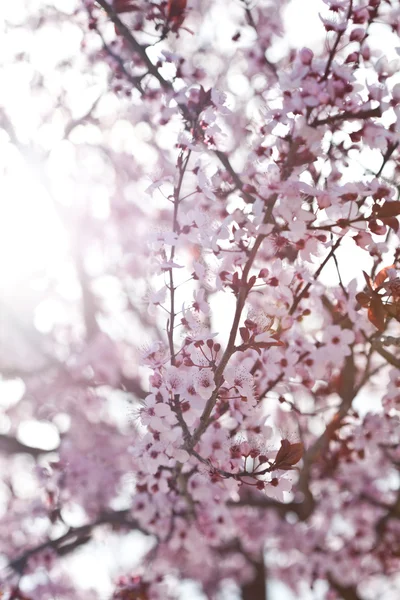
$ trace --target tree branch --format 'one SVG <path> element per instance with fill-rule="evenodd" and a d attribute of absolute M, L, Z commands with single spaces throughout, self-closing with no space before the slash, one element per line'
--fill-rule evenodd
<path fill-rule="evenodd" d="M 266 600 L 266 595 L 267 591 L 266 584 L 266 577 L 264 563 L 262 560 L 252 563 L 255 570 L 255 578 L 250 582 L 242 586 L 241 590 L 242 596 L 242 600 Z"/>
<path fill-rule="evenodd" d="M 358 119 L 365 120 L 374 117 L 382 117 L 382 110 L 380 106 L 378 107 L 354 113 L 349 111 L 345 111 L 325 118 L 326 119 L 315 119 L 311 124 L 312 127 L 315 127 L 325 125 L 329 125 L 339 121 L 343 121 L 354 120 Z"/>
<path fill-rule="evenodd" d="M 253 195 L 243 190 L 244 184 L 238 175 L 233 168 L 227 155 L 219 150 L 215 150 L 215 154 L 230 175 L 236 186 L 241 191 L 247 202 L 254 203 L 256 199 Z"/>
<path fill-rule="evenodd" d="M 120 33 L 128 43 L 133 51 L 139 55 L 144 63 L 148 71 L 160 84 L 165 90 L 173 89 L 172 83 L 164 79 L 156 67 L 147 56 L 145 47 L 138 43 L 128 28 L 123 22 L 109 3 L 104 0 L 95 0 L 105 11 Z"/>
<path fill-rule="evenodd" d="M 43 454 L 47 454 L 51 452 L 57 452 L 57 447 L 49 450 L 33 447 L 24 444 L 20 442 L 15 438 L 4 434 L 0 434 L 0 453 L 7 455 L 17 454 L 21 453 L 28 454 L 35 458 Z"/>
<path fill-rule="evenodd" d="M 356 588 L 352 586 L 343 586 L 338 583 L 330 576 L 328 576 L 328 580 L 330 587 L 338 593 L 343 600 L 361 600 L 361 597 L 357 593 Z"/>
<path fill-rule="evenodd" d="M 50 539 L 34 547 L 27 550 L 18 557 L 10 561 L 7 566 L 17 572 L 22 574 L 30 557 L 41 552 L 46 549 L 50 548 L 60 555 L 64 555 L 72 551 L 77 547 L 91 540 L 91 534 L 96 527 L 103 525 L 121 526 L 137 530 L 145 535 L 149 535 L 146 531 L 141 528 L 137 521 L 128 519 L 129 513 L 128 509 L 114 512 L 105 513 L 99 517 L 96 521 L 79 527 L 70 527 L 66 533 L 53 540 Z"/>

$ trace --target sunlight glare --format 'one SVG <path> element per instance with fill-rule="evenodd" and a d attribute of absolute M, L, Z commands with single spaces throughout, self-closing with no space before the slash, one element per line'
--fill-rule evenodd
<path fill-rule="evenodd" d="M 2 299 L 16 300 L 12 295 L 28 283 L 29 278 L 36 275 L 43 276 L 54 276 L 66 247 L 66 237 L 53 205 L 34 167 L 28 166 L 17 152 L 8 144 L 4 144 L 2 154 L 7 157 L 7 162 L 0 177 L 0 277 L 2 292 Z"/>

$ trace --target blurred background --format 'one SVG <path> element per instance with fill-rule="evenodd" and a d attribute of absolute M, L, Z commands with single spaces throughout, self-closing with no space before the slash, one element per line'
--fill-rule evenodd
<path fill-rule="evenodd" d="M 0 468 L 4 475 L 0 491 L 1 532 L 15 545 L 36 530 L 40 539 L 40 520 L 20 530 L 21 516 L 17 510 L 11 520 L 9 510 L 11 499 L 22 504 L 37 494 L 36 454 L 24 451 L 24 446 L 45 451 L 47 461 L 68 429 L 76 401 L 86 403 L 89 423 L 99 419 L 87 397 L 82 400 L 76 394 L 77 381 L 63 386 L 63 397 L 54 398 L 60 388 L 60 365 L 67 364 L 70 374 L 75 366 L 69 362 L 71 347 L 78 356 L 86 333 L 105 334 L 103 355 L 94 361 L 86 354 L 80 357 L 100 380 L 98 393 L 104 395 L 108 424 L 126 435 L 132 416 L 132 397 L 145 386 L 145 375 L 138 367 L 140 350 L 155 339 L 149 323 L 143 322 L 141 310 L 149 288 L 146 266 L 137 264 L 160 197 L 150 198 L 144 191 L 161 175 L 160 154 L 173 154 L 177 124 L 154 128 L 150 109 L 144 108 L 138 95 L 126 93 L 125 85 L 112 78 L 101 51 L 101 40 L 87 29 L 87 16 L 78 0 L 16 0 L 1 3 L 0 12 L 0 430 Z M 134 568 L 151 543 L 137 532 L 123 534 L 98 531 L 91 542 L 64 558 L 66 570 L 84 590 L 96 589 L 102 599 L 109 598 L 116 577 Z M 292 50 L 306 46 L 318 53 L 326 36 L 318 13 L 325 8 L 322 0 L 290 0 L 284 10 L 285 35 L 276 38 L 267 56 L 272 63 Z M 188 16 L 187 28 L 196 17 L 196 44 L 218 48 L 229 56 L 229 45 L 240 10 L 239 1 L 218 2 L 201 23 L 201 2 L 193 2 L 193 14 Z M 369 266 L 365 253 L 344 244 L 339 253 L 343 280 L 347 283 L 355 276 L 349 258 L 358 262 L 358 272 Z M 394 37 L 376 25 L 370 40 L 386 52 L 388 59 L 396 58 Z M 228 99 L 233 103 L 246 84 L 239 67 L 230 73 Z M 366 150 L 359 167 L 352 165 L 355 179 L 367 169 L 375 170 L 378 151 Z M 283 583 L 269 581 L 269 600 L 295 600 Z M 202 599 L 202 594 L 192 582 L 181 583 L 181 600 Z M 73 505 L 64 517 L 72 525 L 80 525 L 83 517 Z M 324 598 L 324 584 L 312 591 L 304 590 L 301 600 Z M 220 599 L 233 600 L 240 596 L 228 581 Z M 334 276 L 334 267 L 325 269 L 322 280 L 329 282 Z M 119 499 L 122 507 L 130 486 L 128 478 Z M 215 305 L 222 332 L 225 310 Z M 22 446 L 10 454 L 10 440 L 13 436 Z M 120 391 L 109 391 L 116 381 L 123 381 Z M 373 398 L 365 399 L 363 410 L 374 405 Z M 251 37 L 241 42 L 245 48 L 252 44 Z M 0 566 L 7 565 L 3 547 Z M 32 373 L 29 390 L 23 381 Z M 75 436 L 84 438 L 84 427 Z M 194 43 L 188 32 L 186 44 Z M 154 46 L 154 58 L 161 48 Z M 58 344 L 49 346 L 49 337 Z"/>

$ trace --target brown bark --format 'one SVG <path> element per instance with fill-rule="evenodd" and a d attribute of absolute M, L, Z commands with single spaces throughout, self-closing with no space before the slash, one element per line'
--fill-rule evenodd
<path fill-rule="evenodd" d="M 267 600 L 267 595 L 266 576 L 265 567 L 262 559 L 260 562 L 254 563 L 254 567 L 256 571 L 255 578 L 249 583 L 243 586 L 241 590 L 242 596 L 242 600 Z"/>

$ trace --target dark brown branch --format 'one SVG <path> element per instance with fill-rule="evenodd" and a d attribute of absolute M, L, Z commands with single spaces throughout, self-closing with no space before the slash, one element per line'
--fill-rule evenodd
<path fill-rule="evenodd" d="M 8 563 L 8 567 L 19 573 L 23 573 L 29 558 L 49 548 L 53 550 L 60 555 L 64 555 L 72 551 L 77 547 L 91 540 L 91 534 L 96 527 L 103 525 L 108 525 L 124 527 L 137 530 L 141 532 L 145 535 L 149 534 L 140 527 L 136 521 L 129 519 L 129 511 L 125 510 L 120 511 L 105 513 L 99 517 L 96 521 L 80 527 L 72 527 L 64 534 L 53 540 L 50 539 L 34 547 L 27 550 L 22 554 Z"/>
<path fill-rule="evenodd" d="M 345 360 L 341 375 L 341 383 L 338 390 L 338 393 L 341 399 L 341 403 L 337 412 L 332 419 L 327 425 L 324 432 L 318 437 L 304 455 L 303 460 L 303 466 L 300 472 L 299 480 L 296 487 L 303 496 L 302 507 L 304 512 L 302 517 L 307 518 L 312 514 L 315 506 L 315 501 L 309 487 L 311 475 L 311 470 L 313 465 L 328 448 L 332 437 L 337 429 L 340 427 L 344 418 L 350 410 L 352 403 L 358 391 L 355 387 L 355 369 L 353 353 L 351 353 Z"/>
<path fill-rule="evenodd" d="M 276 79 L 278 78 L 277 71 L 277 67 L 267 59 L 266 55 L 267 47 L 264 43 L 260 43 L 261 48 L 263 52 L 263 57 L 265 63 Z M 243 1 L 246 5 L 245 11 L 246 17 L 248 23 L 254 30 L 258 37 L 258 31 L 256 22 L 254 20 L 253 16 L 246 0 Z"/>
<path fill-rule="evenodd" d="M 235 341 L 242 313 L 248 293 L 247 284 L 247 278 L 259 248 L 266 235 L 259 234 L 251 251 L 250 255 L 244 268 L 240 288 L 237 297 L 235 313 L 231 329 L 227 346 L 219 364 L 215 372 L 215 381 L 216 387 L 214 391 L 207 402 L 200 419 L 200 424 L 193 435 L 191 446 L 192 449 L 197 443 L 209 424 L 209 420 L 217 399 L 219 391 L 223 381 L 223 373 L 231 357 L 235 350 Z"/>
<path fill-rule="evenodd" d="M 255 575 L 254 579 L 250 582 L 242 586 L 241 590 L 242 596 L 242 600 L 266 600 L 266 576 L 265 571 L 264 564 L 262 560 L 252 563 L 255 570 Z"/>
<path fill-rule="evenodd" d="M 337 32 L 336 39 L 332 48 L 330 52 L 324 74 L 321 81 L 325 81 L 328 78 L 332 64 L 334 58 L 340 42 L 344 34 L 346 29 L 342 29 Z M 349 21 L 353 10 L 353 0 L 349 0 L 349 7 L 346 16 L 346 20 Z"/>
<path fill-rule="evenodd" d="M 279 516 L 283 518 L 289 513 L 296 513 L 300 519 L 300 514 L 302 514 L 301 503 L 296 503 L 292 502 L 288 503 L 281 503 L 268 497 L 264 494 L 260 493 L 254 494 L 249 493 L 244 496 L 238 501 L 228 501 L 228 505 L 233 508 L 248 507 L 267 509 L 276 511 Z"/>
<path fill-rule="evenodd" d="M 65 128 L 64 133 L 64 137 L 67 138 L 71 133 L 74 129 L 80 125 L 82 125 L 92 116 L 93 112 L 96 108 L 102 96 L 99 96 L 94 102 L 85 114 L 80 117 L 80 118 L 70 121 Z"/>
<path fill-rule="evenodd" d="M 328 576 L 328 580 L 330 587 L 338 593 L 343 600 L 361 600 L 361 597 L 357 593 L 356 588 L 352 586 L 343 586 L 338 583 L 330 576 Z"/>
<path fill-rule="evenodd" d="M 284 378 L 285 373 L 283 372 L 282 372 L 273 380 L 269 382 L 267 388 L 263 390 L 265 391 L 259 393 L 258 396 L 258 401 L 262 400 L 266 395 L 268 393 Z M 296 364 L 296 365 L 299 364 L 309 355 L 309 351 L 305 351 L 300 355 Z"/>
<path fill-rule="evenodd" d="M 247 202 L 254 203 L 256 199 L 253 195 L 243 190 L 244 184 L 238 175 L 233 168 L 229 160 L 228 156 L 224 153 L 216 149 L 215 154 L 230 175 L 233 181 L 237 188 L 241 191 Z"/>
<path fill-rule="evenodd" d="M 317 270 L 314 275 L 314 280 L 316 280 L 330 259 L 334 254 L 334 253 L 339 246 L 341 242 L 342 238 L 339 237 L 324 260 L 321 264 Z M 292 305 L 289 311 L 289 315 L 293 315 L 297 307 L 308 291 L 313 283 L 307 283 L 301 291 L 298 296 L 294 298 Z"/>
<path fill-rule="evenodd" d="M 239 288 L 237 295 L 235 312 L 231 329 L 227 345 L 223 355 L 216 369 L 214 379 L 216 387 L 214 391 L 208 400 L 200 418 L 200 423 L 193 435 L 189 450 L 193 449 L 208 426 L 210 418 L 218 397 L 219 390 L 222 384 L 224 371 L 231 357 L 235 351 L 235 342 L 243 309 L 249 292 L 248 283 L 248 279 L 250 272 L 259 250 L 266 236 L 264 233 L 258 234 L 244 266 Z M 287 154 L 285 163 L 282 167 L 281 172 L 281 179 L 284 180 L 288 179 L 294 167 L 297 153 L 299 148 L 299 142 L 293 141 L 290 146 Z M 278 194 L 272 194 L 268 200 L 267 207 L 264 214 L 263 221 L 264 225 L 271 222 L 274 207 L 278 198 Z"/>
<path fill-rule="evenodd" d="M 151 61 L 146 53 L 145 47 L 138 43 L 130 31 L 109 3 L 104 0 L 96 0 L 98 4 L 102 7 L 117 28 L 119 32 L 129 44 L 132 50 L 140 56 L 147 69 L 148 73 L 158 80 L 161 86 L 165 89 L 173 89 L 172 83 L 164 79 L 156 67 Z"/>
<path fill-rule="evenodd" d="M 124 74 L 128 81 L 138 90 L 140 94 L 143 94 L 143 89 L 141 85 L 141 81 L 143 76 L 132 76 L 130 72 L 126 68 L 124 62 L 120 56 L 114 52 L 111 48 L 106 42 L 101 32 L 96 28 L 97 33 L 102 41 L 104 49 L 107 53 L 118 65 L 121 70 Z"/>
<path fill-rule="evenodd" d="M 186 170 L 191 156 L 191 151 L 189 150 L 184 158 L 184 152 L 180 153 L 178 160 L 179 178 L 173 192 L 173 216 L 172 229 L 174 233 L 178 233 L 179 224 L 178 223 L 178 213 L 180 202 L 180 195 Z M 175 288 L 173 272 L 172 266 L 169 270 L 169 287 L 170 301 L 169 322 L 167 328 L 167 332 L 169 345 L 171 366 L 175 364 L 174 338 L 175 316 Z M 170 261 L 173 262 L 175 255 L 176 247 L 172 244 L 170 255 Z"/>
<path fill-rule="evenodd" d="M 385 153 L 382 158 L 382 163 L 378 171 L 375 175 L 376 177 L 380 177 L 382 173 L 384 168 L 391 157 L 393 153 L 399 145 L 399 142 L 391 144 L 389 142 Z"/>
<path fill-rule="evenodd" d="M 378 341 L 377 341 L 373 343 L 373 349 L 384 358 L 391 365 L 399 369 L 400 369 L 400 359 L 397 358 L 392 354 L 386 350 L 380 345 Z"/>
<path fill-rule="evenodd" d="M 330 440 L 337 428 L 339 428 L 343 419 L 347 414 L 351 407 L 352 403 L 360 388 L 355 386 L 355 373 L 356 375 L 353 353 L 346 358 L 341 377 L 341 385 L 339 386 L 338 393 L 341 398 L 341 403 L 337 412 L 322 434 L 317 438 L 304 455 L 299 480 L 296 486 L 301 495 L 299 502 L 294 502 L 287 504 L 276 503 L 272 504 L 270 500 L 264 496 L 259 496 L 251 498 L 251 505 L 267 508 L 276 508 L 281 516 L 291 511 L 296 513 L 301 520 L 307 520 L 314 510 L 315 502 L 309 487 L 312 466 L 329 445 Z"/>
<path fill-rule="evenodd" d="M 323 125 L 329 125 L 339 121 L 344 121 L 360 119 L 363 120 L 374 117 L 382 117 L 382 110 L 380 106 L 378 107 L 354 113 L 355 112 L 346 111 L 327 117 L 324 119 L 315 119 L 311 124 L 312 127 L 322 126 Z"/>
<path fill-rule="evenodd" d="M 137 379 L 128 377 L 124 375 L 122 375 L 119 383 L 120 387 L 123 391 L 131 394 L 140 400 L 144 400 L 148 394 L 142 387 Z"/>
<path fill-rule="evenodd" d="M 96 304 L 97 304 L 95 297 L 91 289 L 91 283 L 84 267 L 83 260 L 78 247 L 77 253 L 74 258 L 75 260 L 75 266 L 78 279 L 80 284 L 82 297 L 82 311 L 83 319 L 86 331 L 86 337 L 87 341 L 92 340 L 99 331 L 99 328 L 96 317 L 97 308 Z"/>
<path fill-rule="evenodd" d="M 112 7 L 104 0 L 97 0 L 97 2 L 105 11 L 120 33 L 130 46 L 132 50 L 140 56 L 145 64 L 149 74 L 150 74 L 158 80 L 164 90 L 173 90 L 173 86 L 171 82 L 163 78 L 158 69 L 150 60 L 145 51 L 145 47 L 139 44 L 128 28 L 126 27 Z M 240 189 L 247 201 L 252 203 L 255 201 L 255 197 L 247 192 L 243 191 L 244 185 L 240 178 L 231 166 L 228 156 L 223 152 L 216 150 L 215 154 L 224 167 L 230 175 L 238 189 Z M 186 107 L 182 105 L 178 105 L 184 118 L 188 118 Z"/>
<path fill-rule="evenodd" d="M 8 455 L 17 454 L 21 453 L 28 454 L 35 458 L 43 454 L 57 451 L 57 447 L 53 449 L 48 450 L 29 446 L 24 444 L 20 442 L 14 437 L 2 434 L 0 436 L 0 453 Z"/>

